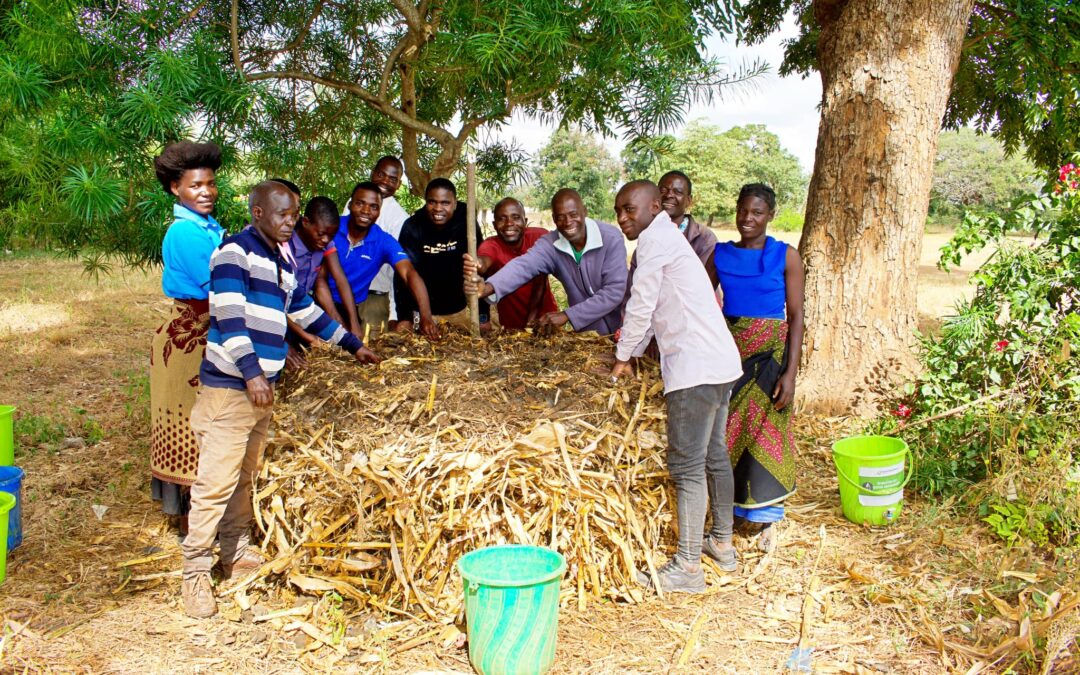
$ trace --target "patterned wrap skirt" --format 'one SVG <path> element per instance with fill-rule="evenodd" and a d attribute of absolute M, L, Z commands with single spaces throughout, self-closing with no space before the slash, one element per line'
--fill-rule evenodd
<path fill-rule="evenodd" d="M 784 320 L 737 317 L 732 317 L 727 320 L 743 361 L 743 375 L 734 385 L 730 401 L 727 437 L 735 481 L 734 504 L 745 509 L 755 509 L 780 504 L 795 491 L 795 446 L 791 426 L 792 405 L 777 411 L 771 396 L 787 364 L 786 343 L 789 324 Z"/>
<path fill-rule="evenodd" d="M 199 450 L 189 423 L 199 384 L 199 371 L 205 350 L 209 325 L 209 306 L 207 300 L 176 300 L 166 321 L 157 329 L 152 343 L 150 385 L 151 411 L 151 474 L 160 481 L 185 487 L 192 485 L 197 473 Z"/>

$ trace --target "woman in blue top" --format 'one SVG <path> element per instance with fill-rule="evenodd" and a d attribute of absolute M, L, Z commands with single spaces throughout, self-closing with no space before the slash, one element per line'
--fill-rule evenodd
<path fill-rule="evenodd" d="M 211 255 L 222 241 L 223 229 L 211 214 L 219 197 L 215 174 L 221 163 L 221 150 L 212 143 L 194 143 L 185 141 L 168 146 L 154 161 L 156 175 L 165 191 L 178 200 L 173 209 L 174 220 L 167 230 L 162 247 L 163 269 L 162 287 L 165 295 L 174 300 L 168 317 L 155 333 L 151 355 L 151 451 L 152 495 L 185 535 L 190 490 L 197 471 L 199 451 L 189 420 L 199 382 L 198 375 L 205 348 L 209 323 L 209 263 Z"/>
<path fill-rule="evenodd" d="M 804 266 L 796 249 L 765 234 L 767 226 L 775 214 L 775 192 L 763 183 L 744 185 L 737 201 L 736 223 L 741 241 L 718 244 L 714 256 L 715 269 L 723 294 L 723 311 L 740 352 L 744 374 L 733 386 L 728 419 L 727 436 L 735 480 L 735 523 L 762 531 L 757 544 L 764 550 L 770 550 L 776 533 L 771 525 L 784 517 L 783 501 L 795 490 L 794 443 L 791 426 L 792 407 L 803 338 Z"/>

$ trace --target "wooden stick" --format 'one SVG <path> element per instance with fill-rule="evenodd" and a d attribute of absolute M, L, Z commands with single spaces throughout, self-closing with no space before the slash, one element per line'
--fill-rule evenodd
<path fill-rule="evenodd" d="M 477 256 L 476 219 L 477 205 L 476 192 L 475 163 L 470 156 L 467 166 L 467 246 L 469 255 L 475 260 Z M 479 296 L 474 293 L 469 293 L 468 297 L 470 313 L 471 333 L 475 337 L 480 335 L 479 307 Z"/>

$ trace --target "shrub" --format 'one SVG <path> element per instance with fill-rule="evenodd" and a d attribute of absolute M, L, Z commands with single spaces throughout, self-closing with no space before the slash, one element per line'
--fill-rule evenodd
<path fill-rule="evenodd" d="M 924 373 L 904 391 L 874 423 L 874 430 L 900 434 L 917 454 L 915 486 L 932 495 L 967 494 L 977 499 L 986 522 L 1011 543 L 1023 540 L 1040 545 L 1074 545 L 1080 528 L 1080 438 L 1075 419 L 1080 415 L 1080 363 L 1073 350 L 1080 339 L 1080 169 L 1068 163 L 1045 193 L 1021 199 L 1004 215 L 967 215 L 951 241 L 942 250 L 940 266 L 947 268 L 967 253 L 995 244 L 997 251 L 971 278 L 976 287 L 974 298 L 958 305 L 956 315 L 945 321 L 938 335 L 921 335 L 919 354 Z M 1024 242 L 1006 237 L 1014 231 L 1036 232 L 1039 236 Z"/>

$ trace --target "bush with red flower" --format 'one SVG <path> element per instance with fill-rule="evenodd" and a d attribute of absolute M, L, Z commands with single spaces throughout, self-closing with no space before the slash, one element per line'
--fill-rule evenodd
<path fill-rule="evenodd" d="M 920 336 L 921 377 L 908 385 L 899 399 L 886 403 L 874 429 L 901 434 L 917 454 L 915 484 L 926 493 L 968 495 L 986 512 L 988 522 L 1001 532 L 994 519 L 1004 504 L 1031 514 L 1022 533 L 1008 532 L 1011 542 L 1018 537 L 1040 544 L 1080 544 L 1080 436 L 1076 428 L 1080 413 L 1080 311 L 1080 168 L 1070 162 L 1062 166 L 1043 193 L 1019 200 L 1006 215 L 968 215 L 942 253 L 940 265 L 946 269 L 974 250 L 994 246 L 995 253 L 971 278 L 976 290 L 971 300 L 961 303 L 936 334 Z"/>

